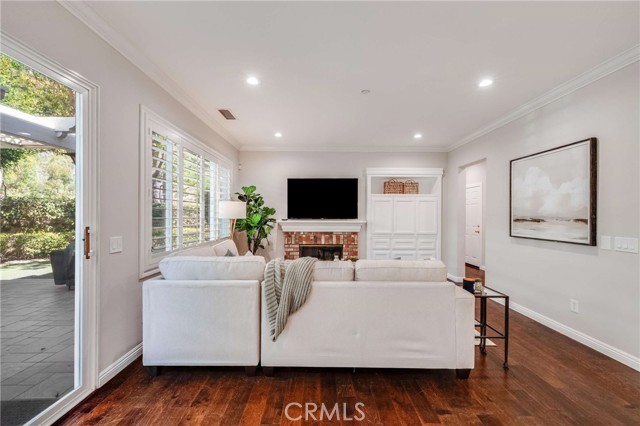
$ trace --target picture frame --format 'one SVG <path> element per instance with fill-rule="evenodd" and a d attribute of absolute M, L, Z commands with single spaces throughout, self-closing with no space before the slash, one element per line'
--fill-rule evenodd
<path fill-rule="evenodd" d="M 597 138 L 589 138 L 515 159 L 510 161 L 510 237 L 550 241 L 592 246 L 597 246 Z"/>

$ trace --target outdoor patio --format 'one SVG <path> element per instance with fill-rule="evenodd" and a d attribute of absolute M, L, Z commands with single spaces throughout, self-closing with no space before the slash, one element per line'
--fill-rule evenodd
<path fill-rule="evenodd" d="M 72 389 L 74 385 L 74 291 L 69 291 L 65 285 L 54 285 L 49 266 L 45 264 L 31 270 L 23 267 L 21 271 L 8 271 L 6 266 L 0 271 L 1 285 L 1 325 L 0 329 L 1 347 L 1 389 L 0 396 L 3 414 L 2 425 L 12 424 L 8 417 L 27 417 L 25 421 L 34 416 L 61 396 Z"/>

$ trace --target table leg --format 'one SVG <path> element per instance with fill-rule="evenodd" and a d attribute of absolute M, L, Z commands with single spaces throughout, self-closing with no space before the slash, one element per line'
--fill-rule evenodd
<path fill-rule="evenodd" d="M 486 328 L 487 320 L 487 298 L 481 298 L 480 317 L 480 321 L 481 325 L 480 330 L 481 336 L 487 336 L 487 326 Z M 486 354 L 486 337 L 480 337 L 480 349 L 481 353 Z"/>
<path fill-rule="evenodd" d="M 505 328 L 504 333 L 504 363 L 503 365 L 505 369 L 508 369 L 508 356 L 509 334 L 509 298 L 508 295 L 505 299 L 505 311 L 504 324 Z"/>

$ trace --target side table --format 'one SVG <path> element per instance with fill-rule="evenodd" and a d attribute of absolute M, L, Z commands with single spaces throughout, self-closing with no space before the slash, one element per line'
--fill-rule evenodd
<path fill-rule="evenodd" d="M 508 350 L 509 328 L 509 296 L 505 294 L 492 289 L 488 287 L 483 287 L 482 293 L 474 293 L 475 298 L 480 300 L 480 320 L 476 319 L 476 325 L 479 329 L 480 334 L 475 338 L 480 338 L 480 343 L 479 347 L 482 354 L 486 354 L 486 339 L 504 339 L 504 360 L 503 367 L 508 370 Z M 504 331 L 500 332 L 495 328 L 487 323 L 487 299 L 504 299 L 504 324 L 503 322 Z M 494 335 L 487 335 L 488 329 L 497 334 Z"/>

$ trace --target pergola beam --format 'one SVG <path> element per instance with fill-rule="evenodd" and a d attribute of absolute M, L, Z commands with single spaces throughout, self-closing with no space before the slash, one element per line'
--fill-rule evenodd
<path fill-rule="evenodd" d="M 35 142 L 55 148 L 73 152 L 76 150 L 76 134 L 63 132 L 61 137 L 57 137 L 61 132 L 53 129 L 6 114 L 0 114 L 0 130 L 4 133 L 14 136 L 17 138 L 33 140 Z M 32 144 L 23 148 L 36 148 Z M 11 148 L 21 148 L 17 145 Z"/>

